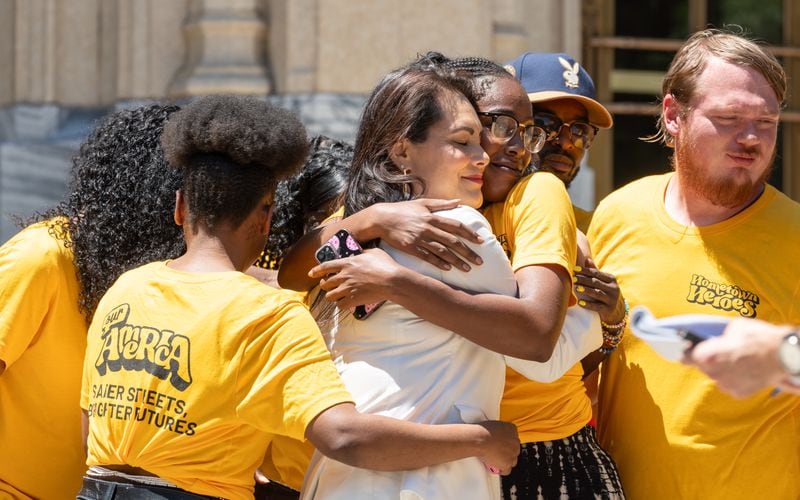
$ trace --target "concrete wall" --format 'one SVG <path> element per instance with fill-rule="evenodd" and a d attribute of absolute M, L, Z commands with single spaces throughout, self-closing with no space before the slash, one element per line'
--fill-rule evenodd
<path fill-rule="evenodd" d="M 206 93 L 229 92 L 267 96 L 276 103 L 296 110 L 312 134 L 319 133 L 352 140 L 364 97 L 383 74 L 430 49 L 450 55 L 479 55 L 503 62 L 526 50 L 565 50 L 578 55 L 581 51 L 581 0 L 277 0 L 0 0 L 0 67 L 11 69 L 0 73 L 0 243 L 17 231 L 9 221 L 10 214 L 26 216 L 61 199 L 71 155 L 99 117 L 118 107 L 150 100 L 183 100 Z"/>

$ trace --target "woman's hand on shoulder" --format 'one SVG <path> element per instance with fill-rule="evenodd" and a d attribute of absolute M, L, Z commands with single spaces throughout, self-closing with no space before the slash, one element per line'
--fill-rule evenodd
<path fill-rule="evenodd" d="M 382 230 L 380 238 L 390 245 L 406 253 L 422 259 L 443 270 L 448 270 L 454 266 L 467 272 L 471 269 L 470 264 L 478 265 L 482 264 L 482 259 L 461 240 L 477 243 L 482 243 L 482 238 L 460 221 L 438 215 L 434 212 L 456 208 L 460 200 L 441 200 L 424 198 L 405 202 L 383 203 L 376 206 Z"/>
<path fill-rule="evenodd" d="M 584 266 L 575 266 L 574 283 L 573 287 L 581 307 L 598 312 L 602 321 L 608 324 L 617 324 L 624 318 L 626 313 L 624 299 L 615 276 L 599 270 L 591 258 L 587 258 L 583 262 Z"/>

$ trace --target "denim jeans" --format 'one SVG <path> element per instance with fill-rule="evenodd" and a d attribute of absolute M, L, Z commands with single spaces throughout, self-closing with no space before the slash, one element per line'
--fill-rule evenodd
<path fill-rule="evenodd" d="M 153 486 L 141 484 L 134 484 L 102 480 L 84 477 L 83 486 L 77 496 L 77 500 L 110 500 L 114 499 L 127 500 L 206 500 L 216 498 L 208 496 L 196 494 L 178 488 L 159 486 Z"/>

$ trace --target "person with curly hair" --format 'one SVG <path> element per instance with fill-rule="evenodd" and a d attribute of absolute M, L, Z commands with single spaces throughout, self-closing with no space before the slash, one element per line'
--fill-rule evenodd
<path fill-rule="evenodd" d="M 385 470 L 412 469 L 474 456 L 507 471 L 514 463 L 519 445 L 513 425 L 489 420 L 475 424 L 425 425 L 357 412 L 310 314 L 294 293 L 271 288 L 245 273 L 266 245 L 276 182 L 294 172 L 306 158 L 306 131 L 294 114 L 251 97 L 209 96 L 194 101 L 172 117 L 161 140 L 170 164 L 183 174 L 184 182 L 175 200 L 175 222 L 182 226 L 187 251 L 176 259 L 151 263 L 123 274 L 100 301 L 88 335 L 81 397 L 90 466 L 78 499 L 101 499 L 114 494 L 139 498 L 155 495 L 175 499 L 221 497 L 237 500 L 253 498 L 254 473 L 275 435 L 310 441 L 321 453 L 353 466 Z"/>
<path fill-rule="evenodd" d="M 87 138 L 72 161 L 68 191 L 63 202 L 32 219 L 24 229 L 0 248 L 0 444 L 0 497 L 59 499 L 73 495 L 79 488 L 85 465 L 78 400 L 87 328 L 100 298 L 121 273 L 146 262 L 178 256 L 184 245 L 171 216 L 176 191 L 180 184 L 180 174 L 167 168 L 159 141 L 165 122 L 179 107 L 171 105 L 154 104 L 133 109 L 123 109 L 107 116 Z"/>

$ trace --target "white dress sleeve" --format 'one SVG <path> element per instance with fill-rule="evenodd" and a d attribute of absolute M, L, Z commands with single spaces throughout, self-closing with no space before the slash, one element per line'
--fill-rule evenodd
<path fill-rule="evenodd" d="M 380 245 L 392 258 L 405 267 L 443 282 L 453 287 L 475 293 L 492 293 L 513 296 L 517 296 L 517 283 L 508 258 L 491 230 L 490 224 L 478 211 L 469 207 L 461 206 L 454 209 L 436 212 L 437 215 L 457 220 L 480 235 L 483 240 L 480 244 L 464 241 L 464 244 L 481 257 L 483 265 L 473 266 L 471 270 L 466 272 L 454 267 L 447 271 L 442 270 L 418 258 L 402 252 L 384 243 Z"/>
<path fill-rule="evenodd" d="M 518 290 L 515 276 L 505 253 L 494 235 L 488 222 L 480 213 L 473 209 L 461 206 L 451 210 L 437 212 L 438 215 L 458 220 L 480 235 L 484 241 L 480 244 L 463 242 L 481 257 L 484 263 L 479 266 L 474 266 L 468 273 L 455 268 L 448 271 L 444 271 L 416 257 L 411 256 L 383 243 L 380 246 L 401 265 L 425 275 L 439 280 L 453 287 L 476 293 L 493 293 L 516 297 Z M 536 362 L 505 356 L 507 365 L 532 380 L 545 383 L 555 381 L 584 357 L 601 346 L 602 338 L 599 315 L 594 312 L 575 306 L 568 308 L 562 331 L 550 359 L 546 362 Z"/>
<path fill-rule="evenodd" d="M 507 365 L 527 378 L 538 382 L 549 383 L 559 379 L 573 366 L 587 355 L 601 347 L 603 341 L 599 315 L 595 312 L 577 306 L 573 306 L 568 308 L 559 338 L 550 359 L 545 362 L 537 362 L 505 356 Z"/>

